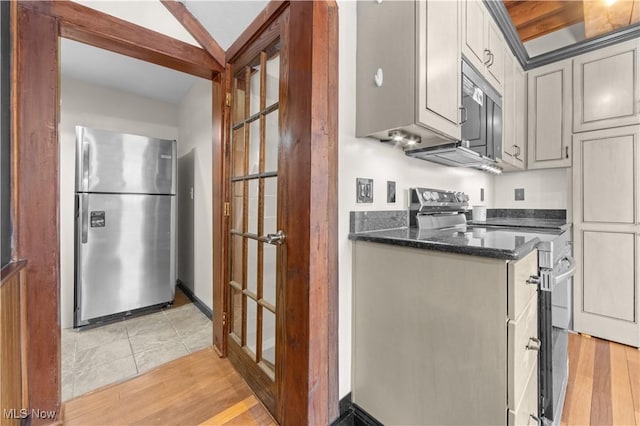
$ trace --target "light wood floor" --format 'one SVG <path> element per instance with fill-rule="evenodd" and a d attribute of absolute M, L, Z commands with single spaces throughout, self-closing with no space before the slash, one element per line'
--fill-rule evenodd
<path fill-rule="evenodd" d="M 563 425 L 640 425 L 640 350 L 635 348 L 595 338 L 591 338 L 576 334 L 569 334 L 569 379 L 562 420 Z"/>
<path fill-rule="evenodd" d="M 106 387 L 67 402 L 63 406 L 63 415 L 65 425 L 208 425 L 274 425 L 275 423 L 266 410 L 256 398 L 248 386 L 227 360 L 220 358 L 209 348 L 165 364 L 147 373 L 124 382 Z"/>

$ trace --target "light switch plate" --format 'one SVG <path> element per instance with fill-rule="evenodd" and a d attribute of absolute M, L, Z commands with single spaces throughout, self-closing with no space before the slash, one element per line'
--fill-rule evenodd
<path fill-rule="evenodd" d="M 373 203 L 373 179 L 363 178 L 357 178 L 356 181 L 357 185 L 356 186 L 356 197 L 357 203 Z"/>
<path fill-rule="evenodd" d="M 515 196 L 515 200 L 518 201 L 523 201 L 525 198 L 524 188 L 517 188 L 514 190 Z"/>
<path fill-rule="evenodd" d="M 387 203 L 396 203 L 396 182 L 394 181 L 387 181 Z"/>

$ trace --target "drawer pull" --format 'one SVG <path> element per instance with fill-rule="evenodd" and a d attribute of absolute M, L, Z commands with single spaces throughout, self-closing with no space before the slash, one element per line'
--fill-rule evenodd
<path fill-rule="evenodd" d="M 534 285 L 538 286 L 541 282 L 541 280 L 539 276 L 532 275 L 526 281 L 527 284 Z"/>
<path fill-rule="evenodd" d="M 537 338 L 533 337 L 530 337 L 529 342 L 526 347 L 527 350 L 532 350 L 537 351 L 539 350 L 541 345 L 541 341 Z"/>

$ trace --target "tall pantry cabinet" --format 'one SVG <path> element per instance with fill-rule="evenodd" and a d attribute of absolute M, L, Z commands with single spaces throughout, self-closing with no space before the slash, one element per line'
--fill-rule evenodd
<path fill-rule="evenodd" d="M 628 42 L 573 58 L 573 131 L 573 199 L 574 253 L 578 262 L 574 285 L 574 327 L 577 331 L 638 347 L 640 343 L 640 287 L 638 279 L 640 272 L 640 136 L 640 40 Z"/>

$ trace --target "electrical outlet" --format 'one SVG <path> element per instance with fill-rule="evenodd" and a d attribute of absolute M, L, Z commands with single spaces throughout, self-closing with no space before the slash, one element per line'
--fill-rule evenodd
<path fill-rule="evenodd" d="M 525 198 L 525 192 L 524 188 L 517 188 L 514 190 L 515 196 L 515 201 L 523 201 Z"/>
<path fill-rule="evenodd" d="M 363 178 L 356 178 L 356 197 L 357 203 L 373 203 L 373 179 Z"/>
<path fill-rule="evenodd" d="M 387 181 L 387 203 L 396 203 L 396 182 L 394 181 Z"/>

